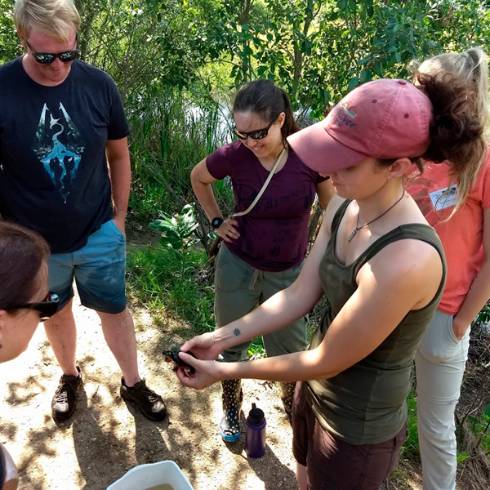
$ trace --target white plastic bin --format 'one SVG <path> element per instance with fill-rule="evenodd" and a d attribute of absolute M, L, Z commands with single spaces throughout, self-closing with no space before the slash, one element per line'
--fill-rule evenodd
<path fill-rule="evenodd" d="M 110 485 L 106 490 L 142 490 L 159 485 L 168 484 L 172 486 L 174 490 L 194 490 L 177 464 L 173 461 L 161 461 L 151 464 L 145 464 L 137 466 L 128 471 L 124 476 Z"/>

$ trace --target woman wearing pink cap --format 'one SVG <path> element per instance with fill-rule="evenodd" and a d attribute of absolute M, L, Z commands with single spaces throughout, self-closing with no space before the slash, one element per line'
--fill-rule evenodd
<path fill-rule="evenodd" d="M 435 228 L 444 246 L 448 267 L 446 286 L 436 313 L 422 339 L 416 355 L 418 424 L 420 449 L 423 471 L 424 490 L 454 490 L 456 485 L 457 459 L 454 413 L 458 400 L 468 352 L 470 327 L 472 321 L 490 297 L 490 152 L 481 150 L 474 154 L 472 173 L 459 178 L 452 174 L 452 165 L 449 161 L 442 164 L 426 163 L 423 174 L 417 176 L 409 183 L 408 190 L 414 198 L 430 224 Z M 474 131 L 481 131 L 488 123 L 488 59 L 480 48 L 473 48 L 461 53 L 450 53 L 439 55 L 423 62 L 415 72 L 415 79 L 428 74 L 447 74 L 456 78 L 474 104 L 473 112 L 477 117 Z M 448 145 L 438 159 L 452 160 L 457 150 Z M 468 108 L 469 102 L 463 105 Z"/>
<path fill-rule="evenodd" d="M 183 384 L 201 389 L 225 378 L 254 378 L 289 382 L 298 380 L 293 419 L 293 449 L 298 465 L 298 481 L 301 489 L 377 489 L 395 464 L 404 439 L 407 413 L 405 399 L 410 387 L 410 372 L 417 345 L 437 306 L 445 281 L 445 267 L 442 246 L 413 199 L 404 190 L 403 182 L 413 163 L 426 155 L 430 155 L 449 139 L 456 141 L 461 115 L 449 109 L 459 86 L 436 77 L 423 77 L 420 89 L 403 80 L 377 80 L 355 89 L 332 110 L 326 119 L 289 137 L 289 144 L 308 166 L 323 174 L 329 174 L 339 196 L 328 205 L 317 240 L 297 280 L 287 289 L 278 293 L 249 314 L 213 332 L 191 339 L 182 346 L 182 350 L 192 351 L 198 359 L 181 352 L 181 359 L 194 366 L 196 373 L 181 368 L 176 373 Z M 256 336 L 275 331 L 311 310 L 323 295 L 328 305 L 308 351 L 242 363 L 221 363 L 214 360 L 222 350 Z M 458 163 L 463 169 L 467 161 L 465 156 Z"/>

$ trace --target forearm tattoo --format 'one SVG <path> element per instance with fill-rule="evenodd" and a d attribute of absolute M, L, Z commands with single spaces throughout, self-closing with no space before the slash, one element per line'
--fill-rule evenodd
<path fill-rule="evenodd" d="M 238 337 L 239 335 L 240 337 L 241 333 L 239 329 L 240 328 L 235 328 L 233 331 L 234 336 Z"/>

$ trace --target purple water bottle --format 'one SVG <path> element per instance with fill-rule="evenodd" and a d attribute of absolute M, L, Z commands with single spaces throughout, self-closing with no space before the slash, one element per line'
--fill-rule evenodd
<path fill-rule="evenodd" d="M 245 447 L 248 458 L 259 458 L 264 456 L 265 452 L 265 446 L 266 424 L 264 413 L 260 408 L 257 408 L 255 403 L 252 403 L 252 408 L 250 411 L 246 421 L 247 428 L 246 433 Z"/>

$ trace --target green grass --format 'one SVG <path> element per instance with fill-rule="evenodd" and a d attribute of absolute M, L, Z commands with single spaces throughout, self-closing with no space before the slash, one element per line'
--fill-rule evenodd
<path fill-rule="evenodd" d="M 401 457 L 409 460 L 413 462 L 420 462 L 419 445 L 417 427 L 417 401 L 415 393 L 411 392 L 407 400 L 408 410 L 407 433 L 408 431 L 406 442 L 402 448 Z M 479 443 L 482 449 L 485 454 L 490 454 L 490 405 L 487 405 L 478 417 L 468 417 L 469 427 L 479 439 Z M 458 447 L 457 460 L 458 464 L 462 464 L 470 457 L 467 451 Z"/>
<path fill-rule="evenodd" d="M 207 273 L 207 258 L 204 252 L 195 248 L 178 250 L 159 244 L 151 246 L 128 249 L 128 291 L 132 301 L 147 308 L 154 322 L 158 324 L 163 324 L 166 316 L 186 324 L 179 333 L 189 337 L 208 331 L 212 331 L 215 327 L 215 322 L 213 310 L 214 296 L 214 290 L 211 279 Z M 248 350 L 249 356 L 261 357 L 265 355 L 263 343 L 261 338 L 256 338 L 251 343 Z"/>
<path fill-rule="evenodd" d="M 171 199 L 166 188 L 155 182 L 148 179 L 144 182 L 140 178 L 135 178 L 132 187 L 132 191 L 130 195 L 129 209 L 132 222 L 145 226 L 152 220 L 158 217 L 158 211 L 169 208 L 169 203 Z"/>
<path fill-rule="evenodd" d="M 131 299 L 135 302 L 146 307 L 156 322 L 162 322 L 165 317 L 170 317 L 176 320 L 185 322 L 187 333 L 189 324 L 192 330 L 188 336 L 196 335 L 214 329 L 213 300 L 213 288 L 202 276 L 202 272 L 206 266 L 207 257 L 204 252 L 196 249 L 189 249 L 180 251 L 157 244 L 150 247 L 136 248 L 128 251 L 128 289 Z"/>
<path fill-rule="evenodd" d="M 408 409 L 407 432 L 407 438 L 403 447 L 402 448 L 401 457 L 414 461 L 420 461 L 420 458 L 418 444 L 417 419 L 417 413 L 416 415 L 417 405 L 416 396 L 414 392 L 411 392 L 408 397 L 407 402 Z"/>
<path fill-rule="evenodd" d="M 470 428 L 476 437 L 477 439 L 477 446 L 481 447 L 482 451 L 487 455 L 490 455 L 490 404 L 487 404 L 483 409 L 481 413 L 476 416 L 469 416 L 468 420 Z"/>

